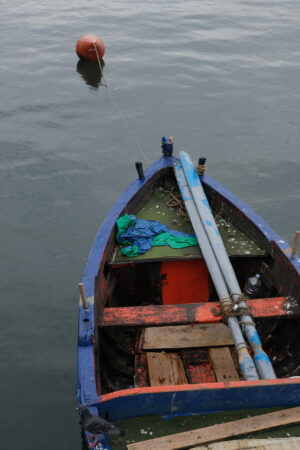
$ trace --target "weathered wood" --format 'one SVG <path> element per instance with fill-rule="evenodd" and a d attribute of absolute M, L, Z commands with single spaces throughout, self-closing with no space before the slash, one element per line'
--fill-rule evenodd
<path fill-rule="evenodd" d="M 230 330 L 225 324 L 198 324 L 194 325 L 170 326 L 146 328 L 143 349 L 161 349 L 184 348 L 234 345 L 234 344 Z"/>
<path fill-rule="evenodd" d="M 142 387 L 146 387 L 150 385 L 149 380 L 149 374 L 148 367 L 147 356 L 145 352 L 136 352 L 135 355 L 135 367 L 134 382 L 134 386 L 135 388 Z"/>
<path fill-rule="evenodd" d="M 154 439 L 128 445 L 127 448 L 130 450 L 155 450 L 159 449 L 170 450 L 175 450 L 195 447 L 197 445 L 225 439 L 230 437 L 277 427 L 284 425 L 300 422 L 300 407 L 293 408 L 265 414 L 257 416 L 211 426 Z"/>
<path fill-rule="evenodd" d="M 300 235 L 300 231 L 296 231 L 293 243 L 292 248 L 291 258 L 293 259 L 295 258 L 298 244 L 298 242 Z"/>
<path fill-rule="evenodd" d="M 147 356 L 149 372 L 150 382 L 151 386 L 160 386 L 171 385 L 188 384 L 188 381 L 186 377 L 184 368 L 183 363 L 178 353 L 152 352 L 147 352 Z"/>
<path fill-rule="evenodd" d="M 84 287 L 84 284 L 80 282 L 78 285 L 80 292 L 82 302 L 83 306 L 84 309 L 88 309 L 88 303 Z"/>
<path fill-rule="evenodd" d="M 207 303 L 172 305 L 154 305 L 130 307 L 105 308 L 102 316 L 98 321 L 98 326 L 104 327 L 115 326 L 139 326 L 148 325 L 146 326 L 156 325 L 200 323 L 217 323 L 221 321 L 221 317 L 213 314 L 213 310 L 219 311 L 219 303 L 209 302 Z M 247 305 L 251 310 L 253 316 L 257 318 L 272 317 L 291 317 L 293 314 L 288 314 L 285 308 L 286 300 L 285 296 L 284 297 L 272 298 L 248 300 Z"/>
<path fill-rule="evenodd" d="M 296 299 L 299 298 L 300 292 L 300 278 L 295 267 L 287 258 L 286 253 L 291 252 L 291 249 L 287 249 L 284 253 L 275 241 L 272 241 L 271 246 L 271 254 L 274 260 L 274 263 L 271 270 L 273 281 L 274 286 L 277 290 L 279 294 L 286 297 L 290 296 Z"/>
<path fill-rule="evenodd" d="M 248 450 L 246 449 L 252 450 L 256 449 L 261 450 L 298 450 L 300 447 L 300 438 L 296 437 L 292 438 L 291 438 L 257 439 L 244 439 L 229 441 L 225 441 L 219 442 L 197 447 L 193 447 L 193 450 Z"/>
<path fill-rule="evenodd" d="M 240 379 L 233 360 L 232 357 L 231 352 L 229 347 L 211 347 L 209 349 L 209 353 L 215 373 L 217 381 L 235 381 Z"/>
<path fill-rule="evenodd" d="M 215 374 L 210 360 L 208 349 L 201 349 L 185 349 L 181 350 L 181 353 L 187 377 L 190 384 L 216 382 Z"/>

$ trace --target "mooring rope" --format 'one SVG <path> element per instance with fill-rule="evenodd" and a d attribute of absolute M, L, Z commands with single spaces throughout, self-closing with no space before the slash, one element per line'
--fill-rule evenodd
<path fill-rule="evenodd" d="M 202 176 L 205 172 L 205 165 L 199 164 L 197 165 L 195 165 L 196 173 L 197 171 L 198 176 Z"/>
<path fill-rule="evenodd" d="M 215 308 L 211 308 L 211 311 L 214 316 L 222 316 L 222 320 L 227 323 L 229 317 L 234 317 L 239 318 L 242 316 L 249 316 L 250 320 L 246 322 L 240 320 L 240 324 L 244 326 L 247 325 L 253 325 L 253 322 L 251 320 L 253 317 L 251 310 L 247 306 L 243 307 L 240 307 L 239 304 L 247 300 L 243 294 L 232 293 L 231 296 L 235 295 L 239 295 L 239 297 L 234 303 L 231 297 L 225 297 L 220 300 L 220 311 Z"/>
<path fill-rule="evenodd" d="M 98 52 L 95 43 L 93 43 L 96 54 L 102 78 L 103 78 L 104 84 L 107 89 L 111 99 L 113 103 L 116 110 L 122 119 L 125 126 L 129 134 L 132 138 L 137 147 L 145 160 L 147 164 L 151 164 L 149 160 L 146 155 L 146 154 L 133 132 L 127 120 L 123 114 L 114 98 L 114 97 L 110 88 L 104 76 L 102 67 Z"/>
<path fill-rule="evenodd" d="M 190 222 L 190 219 L 185 206 L 185 203 L 179 191 L 177 185 L 175 188 L 175 186 L 170 189 L 168 189 L 162 188 L 165 193 L 169 194 L 166 204 L 169 207 L 174 208 L 179 216 L 183 217 L 186 222 Z M 199 164 L 195 166 L 198 174 L 200 176 L 204 174 L 205 170 L 205 165 L 199 165 Z"/>

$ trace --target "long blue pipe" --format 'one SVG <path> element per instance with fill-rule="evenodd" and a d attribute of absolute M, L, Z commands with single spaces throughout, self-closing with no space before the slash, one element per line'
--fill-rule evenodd
<path fill-rule="evenodd" d="M 216 224 L 207 199 L 200 180 L 190 156 L 185 152 L 180 152 L 180 156 L 184 172 L 197 208 L 200 217 L 212 247 L 217 259 L 230 293 L 235 302 L 241 294 L 241 290 L 231 263 Z M 272 379 L 277 378 L 269 358 L 263 350 L 261 342 L 254 323 L 250 315 L 241 315 L 241 322 L 244 326 L 245 333 L 254 353 L 254 360 L 259 374 L 262 379 Z M 245 302 L 242 301 L 238 304 L 241 308 L 246 306 Z"/>
<path fill-rule="evenodd" d="M 175 173 L 181 193 L 185 203 L 187 211 L 191 220 L 197 239 L 206 263 L 220 300 L 221 304 L 227 303 L 232 304 L 227 287 L 225 282 L 217 260 L 210 243 L 197 210 L 192 194 L 189 187 L 181 164 L 179 163 L 175 165 Z M 238 357 L 240 367 L 244 377 L 247 380 L 258 380 L 258 375 L 255 366 L 250 356 L 238 322 L 236 318 L 230 317 L 228 320 L 228 325 L 231 331 Z"/>

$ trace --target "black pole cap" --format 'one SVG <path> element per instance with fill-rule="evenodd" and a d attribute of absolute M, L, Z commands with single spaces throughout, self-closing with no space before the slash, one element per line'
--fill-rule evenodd
<path fill-rule="evenodd" d="M 135 166 L 138 174 L 139 179 L 141 180 L 145 179 L 143 168 L 143 166 L 142 162 L 135 162 Z"/>

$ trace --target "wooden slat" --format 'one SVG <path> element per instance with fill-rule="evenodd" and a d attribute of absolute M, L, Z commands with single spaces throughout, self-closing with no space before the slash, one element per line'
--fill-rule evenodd
<path fill-rule="evenodd" d="M 256 431 L 278 427 L 284 425 L 300 422 L 300 407 L 293 408 L 252 417 L 202 428 L 185 432 L 145 441 L 128 445 L 127 448 L 130 450 L 155 450 L 159 449 L 170 450 L 175 450 L 189 448 L 202 444 L 225 439 L 230 437 L 248 433 L 252 433 Z"/>
<path fill-rule="evenodd" d="M 136 388 L 141 387 L 145 387 L 149 386 L 149 377 L 148 366 L 147 357 L 145 352 L 136 352 L 135 355 L 135 364 L 134 387 Z"/>
<path fill-rule="evenodd" d="M 248 439 L 244 439 L 229 441 L 225 441 L 219 442 L 197 447 L 193 447 L 193 450 L 255 450 L 253 449 L 261 450 L 298 450 L 300 447 L 300 440 L 299 436 L 294 438 L 288 438 Z"/>
<path fill-rule="evenodd" d="M 148 367 L 149 371 L 150 382 L 151 386 L 160 386 L 171 385 L 188 384 L 184 368 L 183 363 L 178 353 L 152 352 L 147 352 Z"/>
<path fill-rule="evenodd" d="M 217 323 L 221 321 L 221 317 L 213 314 L 212 309 L 219 310 L 219 304 L 211 301 L 205 303 L 174 305 L 154 305 L 130 307 L 104 308 L 102 316 L 98 321 L 98 326 L 104 327 L 111 326 L 143 326 L 175 324 L 204 323 Z M 287 317 L 298 316 L 294 311 L 289 312 L 285 309 L 286 301 L 286 297 L 248 300 L 247 303 L 254 317 L 258 318 L 269 317 Z M 299 308 L 298 317 L 300 314 Z"/>
<path fill-rule="evenodd" d="M 232 357 L 231 352 L 229 347 L 209 347 L 209 353 L 214 369 L 217 381 L 236 381 L 240 379 L 233 360 Z"/>
<path fill-rule="evenodd" d="M 234 345 L 231 333 L 228 327 L 223 324 L 209 324 L 203 325 L 198 324 L 194 325 L 171 326 L 146 328 L 143 349 L 166 349 L 181 348 L 204 347 Z"/>
<path fill-rule="evenodd" d="M 210 358 L 209 354 L 208 349 L 201 349 L 183 349 L 181 352 L 185 370 L 188 380 L 190 384 L 215 382 L 216 380 L 214 370 Z"/>

